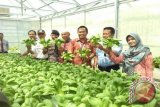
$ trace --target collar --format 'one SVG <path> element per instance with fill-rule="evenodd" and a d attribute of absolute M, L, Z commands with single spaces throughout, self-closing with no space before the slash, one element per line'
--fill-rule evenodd
<path fill-rule="evenodd" d="M 87 38 L 83 40 L 78 39 L 77 42 L 86 43 L 88 42 L 88 39 Z"/>
<path fill-rule="evenodd" d="M 71 40 L 69 37 L 65 42 L 65 43 L 69 43 Z"/>

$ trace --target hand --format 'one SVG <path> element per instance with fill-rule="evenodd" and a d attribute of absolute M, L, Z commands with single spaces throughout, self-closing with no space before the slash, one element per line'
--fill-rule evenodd
<path fill-rule="evenodd" d="M 48 50 L 48 48 L 43 48 L 43 52 L 47 52 Z"/>
<path fill-rule="evenodd" d="M 106 48 L 106 52 L 108 53 L 112 51 L 111 47 L 107 47 L 109 48 Z"/>
<path fill-rule="evenodd" d="M 90 46 L 95 47 L 96 47 L 96 44 L 94 44 L 90 42 L 89 41 Z"/>
<path fill-rule="evenodd" d="M 48 52 L 48 48 L 43 48 L 43 54 L 46 54 Z"/>
<path fill-rule="evenodd" d="M 101 44 L 98 44 L 95 46 L 101 50 L 104 50 L 103 46 Z"/>
<path fill-rule="evenodd" d="M 27 50 L 31 50 L 31 45 L 27 45 L 26 44 Z"/>

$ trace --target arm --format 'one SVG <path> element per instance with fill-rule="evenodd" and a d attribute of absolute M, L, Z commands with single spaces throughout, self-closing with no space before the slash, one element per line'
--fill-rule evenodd
<path fill-rule="evenodd" d="M 115 55 L 120 55 L 121 51 L 122 53 L 123 46 L 120 42 L 120 45 L 112 48 L 113 52 L 117 54 Z"/>
<path fill-rule="evenodd" d="M 27 51 L 23 53 L 22 56 L 24 56 L 28 55 L 28 51 Z"/>
<path fill-rule="evenodd" d="M 95 56 L 93 59 L 93 67 L 96 68 L 97 68 L 98 62 L 98 56 Z"/>
<path fill-rule="evenodd" d="M 68 47 L 68 51 L 67 49 L 68 52 L 73 54 L 74 48 L 74 41 L 71 41 L 71 42 Z"/>
<path fill-rule="evenodd" d="M 25 46 L 27 47 L 27 51 L 26 51 L 21 55 L 24 56 L 25 56 L 29 54 L 31 50 L 31 46 Z"/>
<path fill-rule="evenodd" d="M 145 72 L 147 77 L 153 78 L 153 59 L 152 54 L 147 55 L 144 59 L 145 67 L 145 71 L 147 72 Z"/>
<path fill-rule="evenodd" d="M 112 61 L 117 64 L 121 63 L 124 59 L 125 58 L 124 55 L 120 55 L 117 57 L 115 53 L 113 51 L 109 51 L 108 53 L 109 57 L 111 60 Z"/>
<path fill-rule="evenodd" d="M 43 54 L 46 54 L 48 52 L 48 48 L 43 48 Z"/>

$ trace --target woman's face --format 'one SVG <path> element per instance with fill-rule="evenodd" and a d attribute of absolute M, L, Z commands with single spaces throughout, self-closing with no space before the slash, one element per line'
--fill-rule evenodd
<path fill-rule="evenodd" d="M 131 36 L 130 35 L 127 39 L 127 42 L 130 47 L 132 47 L 136 46 L 137 42 L 136 42 L 135 38 L 134 38 Z"/>

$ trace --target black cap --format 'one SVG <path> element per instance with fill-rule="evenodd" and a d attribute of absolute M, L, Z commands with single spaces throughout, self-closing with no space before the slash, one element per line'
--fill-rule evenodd
<path fill-rule="evenodd" d="M 56 30 L 52 30 L 51 34 L 54 34 L 59 36 L 60 35 L 58 31 Z"/>
<path fill-rule="evenodd" d="M 45 31 L 41 29 L 40 28 L 37 32 L 38 34 L 43 33 L 45 33 Z"/>

